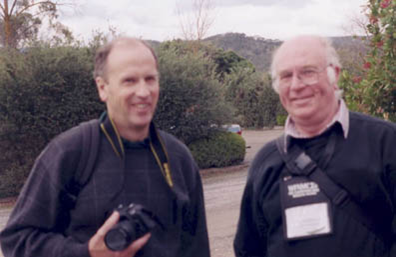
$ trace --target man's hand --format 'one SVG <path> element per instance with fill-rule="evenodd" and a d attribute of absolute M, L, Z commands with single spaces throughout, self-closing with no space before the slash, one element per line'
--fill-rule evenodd
<path fill-rule="evenodd" d="M 94 257 L 98 257 L 102 256 L 111 257 L 119 256 L 128 257 L 134 256 L 138 250 L 139 250 L 146 244 L 150 237 L 150 233 L 148 233 L 142 237 L 138 239 L 128 246 L 125 250 L 119 251 L 113 251 L 107 248 L 104 241 L 105 236 L 108 231 L 118 222 L 119 218 L 119 213 L 115 211 L 105 222 L 102 226 L 97 232 L 89 241 L 89 250 L 90 256 Z"/>

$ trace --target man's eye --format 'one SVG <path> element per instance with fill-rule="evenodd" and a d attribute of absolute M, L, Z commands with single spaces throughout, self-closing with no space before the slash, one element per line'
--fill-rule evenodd
<path fill-rule="evenodd" d="M 152 76 L 148 77 L 146 77 L 146 81 L 148 82 L 152 82 L 156 80 L 156 78 Z"/>
<path fill-rule="evenodd" d="M 137 79 L 133 78 L 128 78 L 123 81 L 127 84 L 133 84 L 137 82 Z"/>
<path fill-rule="evenodd" d="M 316 75 L 317 72 L 314 70 L 305 70 L 301 72 L 301 76 L 302 75 L 306 77 L 310 77 Z"/>
<path fill-rule="evenodd" d="M 280 80 L 284 81 L 289 80 L 292 78 L 292 74 L 284 74 L 280 76 Z"/>

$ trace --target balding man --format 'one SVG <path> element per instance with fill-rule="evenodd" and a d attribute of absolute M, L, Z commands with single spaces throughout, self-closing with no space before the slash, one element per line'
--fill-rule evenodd
<path fill-rule="evenodd" d="M 159 96 L 159 79 L 157 59 L 152 49 L 143 41 L 131 38 L 119 38 L 99 49 L 96 54 L 94 76 L 101 101 L 106 103 L 107 111 L 100 118 L 71 129 L 52 140 L 37 160 L 21 193 L 7 225 L 0 237 L 3 253 L 8 256 L 187 256 L 210 256 L 203 197 L 202 185 L 197 166 L 186 146 L 169 134 L 157 129 L 152 122 Z M 88 158 L 83 173 L 80 165 L 84 156 Z M 87 145 L 87 129 L 92 133 L 91 145 Z M 92 160 L 96 160 L 93 165 L 88 165 Z M 119 219 L 125 221 L 119 225 Z M 90 147 L 97 146 L 95 151 Z M 118 207 L 124 207 L 115 212 Z"/>
<path fill-rule="evenodd" d="M 341 96 L 337 83 L 340 71 L 338 56 L 328 40 L 317 36 L 299 36 L 284 42 L 274 55 L 272 66 L 273 87 L 279 95 L 282 104 L 289 114 L 286 122 L 284 135 L 278 139 L 266 144 L 259 152 L 251 165 L 242 201 L 237 233 L 234 242 L 235 254 L 241 256 L 395 256 L 395 175 L 396 171 L 395 152 L 395 124 L 348 110 Z"/>

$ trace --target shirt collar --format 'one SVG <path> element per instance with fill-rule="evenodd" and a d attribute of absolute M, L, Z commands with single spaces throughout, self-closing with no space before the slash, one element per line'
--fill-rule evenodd
<path fill-rule="evenodd" d="M 343 99 L 339 99 L 339 108 L 337 112 L 331 121 L 319 134 L 315 135 L 316 136 L 320 135 L 333 125 L 336 123 L 340 123 L 341 126 L 343 131 L 344 136 L 345 140 L 348 136 L 349 128 L 349 112 L 347 107 Z M 295 138 L 312 138 L 315 136 L 308 137 L 304 136 L 301 134 L 299 132 L 296 128 L 293 120 L 292 120 L 290 114 L 287 119 L 285 124 L 284 137 L 284 144 L 285 142 L 284 150 L 287 151 L 287 146 L 288 136 Z"/>

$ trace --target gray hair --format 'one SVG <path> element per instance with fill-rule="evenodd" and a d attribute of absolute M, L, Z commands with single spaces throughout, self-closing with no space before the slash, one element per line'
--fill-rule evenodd
<path fill-rule="evenodd" d="M 341 68 L 341 66 L 338 55 L 335 49 L 332 45 L 332 43 L 328 38 L 317 36 L 312 36 L 315 38 L 319 40 L 321 44 L 324 48 L 326 52 L 326 59 L 327 65 L 331 65 L 335 67 Z M 279 94 L 279 83 L 277 79 L 276 64 L 275 60 L 277 55 L 283 44 L 281 46 L 277 48 L 273 55 L 271 66 L 272 85 L 275 92 Z M 329 83 L 333 84 L 336 83 L 335 78 L 334 70 L 330 71 L 330 70 L 327 72 Z M 337 96 L 341 97 L 341 95 L 340 91 Z"/>
<path fill-rule="evenodd" d="M 94 60 L 94 69 L 93 73 L 94 81 L 97 77 L 101 77 L 107 80 L 106 68 L 107 64 L 107 60 L 110 53 L 113 48 L 118 42 L 126 40 L 131 40 L 143 45 L 149 49 L 153 56 L 155 60 L 156 64 L 156 69 L 158 69 L 158 59 L 152 47 L 146 42 L 140 39 L 125 37 L 118 37 L 99 48 L 96 52 L 96 54 Z"/>

